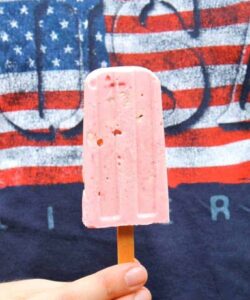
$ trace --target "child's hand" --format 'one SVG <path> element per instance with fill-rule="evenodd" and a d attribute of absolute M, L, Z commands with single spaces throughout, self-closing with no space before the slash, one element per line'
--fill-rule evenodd
<path fill-rule="evenodd" d="M 28 300 L 109 300 L 150 300 L 151 296 L 149 291 L 143 287 L 147 279 L 147 272 L 145 268 L 138 263 L 128 263 L 126 264 L 116 265 L 103 270 L 91 275 L 72 282 L 58 282 L 40 279 L 24 280 L 23 281 L 0 284 L 0 300 L 13 300 L 17 299 Z"/>

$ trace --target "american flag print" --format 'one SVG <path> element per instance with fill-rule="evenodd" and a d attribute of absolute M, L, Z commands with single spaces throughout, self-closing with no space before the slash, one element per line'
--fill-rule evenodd
<path fill-rule="evenodd" d="M 146 67 L 153 71 L 161 80 L 166 140 L 166 162 L 170 186 L 174 187 L 183 183 L 249 183 L 250 157 L 250 115 L 249 92 L 250 64 L 249 60 L 250 48 L 250 1 L 226 0 L 177 0 L 173 1 L 141 0 L 108 0 L 102 1 L 72 0 L 50 1 L 0 1 L 0 159 L 0 187 L 28 185 L 39 185 L 82 182 L 82 159 L 84 152 L 82 145 L 82 128 L 84 121 L 83 109 L 84 101 L 84 79 L 89 72 L 99 67 L 123 65 L 137 65 Z"/>

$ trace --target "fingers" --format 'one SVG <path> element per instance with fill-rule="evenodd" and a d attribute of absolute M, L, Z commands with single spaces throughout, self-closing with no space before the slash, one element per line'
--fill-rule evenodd
<path fill-rule="evenodd" d="M 148 289 L 144 288 L 143 288 L 138 291 L 138 292 L 128 295 L 115 299 L 118 300 L 152 300 L 152 298 L 151 294 Z"/>
<path fill-rule="evenodd" d="M 35 294 L 40 293 L 43 291 L 53 289 L 60 287 L 62 287 L 64 283 L 42 279 L 32 279 L 28 280 L 24 280 L 13 282 L 6 283 L 2 283 L 0 289 L 0 300 L 13 299 L 26 299 L 31 296 Z"/>
<path fill-rule="evenodd" d="M 108 268 L 91 275 L 67 284 L 62 287 L 57 288 L 48 292 L 42 293 L 30 299 L 31 300 L 48 300 L 46 299 L 55 300 L 105 300 L 118 299 L 123 296 L 130 295 L 129 300 L 134 298 L 136 292 L 142 288 L 147 279 L 147 272 L 145 268 L 138 263 L 128 263 L 114 266 Z M 145 298 L 144 300 L 151 299 L 149 298 Z"/>
<path fill-rule="evenodd" d="M 118 298 L 125 295 L 130 294 L 134 292 L 143 287 L 143 286 L 147 280 L 147 272 L 145 268 L 141 265 L 137 263 L 128 263 L 114 266 L 101 271 L 95 274 L 76 281 L 72 283 L 68 290 L 68 294 L 74 294 L 75 298 L 70 299 L 93 300 L 106 300 Z"/>

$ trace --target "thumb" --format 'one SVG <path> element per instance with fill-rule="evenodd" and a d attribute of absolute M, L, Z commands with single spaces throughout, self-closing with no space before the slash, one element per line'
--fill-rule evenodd
<path fill-rule="evenodd" d="M 143 287 L 147 279 L 147 271 L 143 266 L 137 263 L 127 263 L 113 266 L 98 272 L 94 274 L 64 285 L 63 287 L 56 288 L 55 290 L 42 293 L 30 299 L 35 300 L 43 300 L 47 299 L 56 300 L 62 299 L 79 300 L 108 300 L 118 298 L 135 292 Z"/>

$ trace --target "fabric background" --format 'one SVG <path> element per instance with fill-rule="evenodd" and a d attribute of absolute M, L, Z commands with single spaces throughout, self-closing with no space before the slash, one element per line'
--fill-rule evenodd
<path fill-rule="evenodd" d="M 155 300 L 208 299 L 249 299 L 250 263 L 249 247 L 250 189 L 250 126 L 249 82 L 250 70 L 249 59 L 250 27 L 249 23 L 250 9 L 249 1 L 225 0 L 128 1 L 114 0 L 74 0 L 24 1 L 0 1 L 0 237 L 0 282 L 28 278 L 46 278 L 56 280 L 73 280 L 116 263 L 115 228 L 91 230 L 84 228 L 81 222 L 81 203 L 83 186 L 82 169 L 82 138 L 84 95 L 84 79 L 89 72 L 99 67 L 122 65 L 140 65 L 150 69 L 161 79 L 162 89 L 170 201 L 170 225 L 159 224 L 136 227 L 136 255 L 149 270 L 149 286 Z"/>

